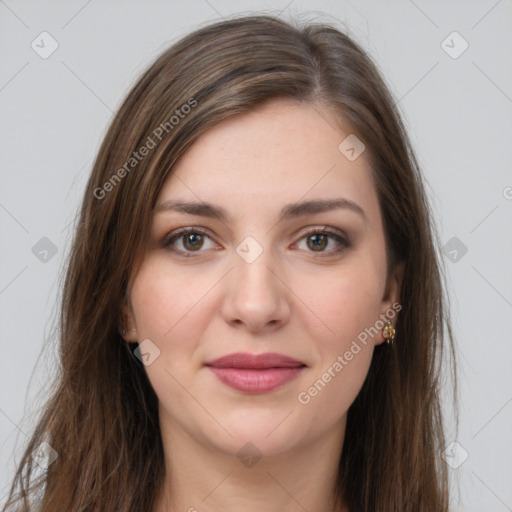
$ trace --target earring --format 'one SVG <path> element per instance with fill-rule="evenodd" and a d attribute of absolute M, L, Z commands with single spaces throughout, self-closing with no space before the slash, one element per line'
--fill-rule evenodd
<path fill-rule="evenodd" d="M 383 331 L 383 335 L 386 340 L 388 345 L 390 344 L 392 345 L 393 344 L 396 331 L 395 330 L 392 323 L 389 321 L 387 321 L 384 327 Z"/>
<path fill-rule="evenodd" d="M 126 330 L 127 329 L 123 328 L 121 335 L 124 336 L 126 335 Z"/>

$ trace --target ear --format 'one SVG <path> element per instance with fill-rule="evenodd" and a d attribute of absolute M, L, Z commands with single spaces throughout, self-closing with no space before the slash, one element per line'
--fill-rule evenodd
<path fill-rule="evenodd" d="M 400 301 L 400 292 L 404 274 L 404 270 L 405 264 L 401 263 L 396 265 L 395 265 L 388 278 L 384 294 L 381 305 L 381 313 L 385 314 L 386 311 L 390 308 L 396 303 Z"/>
<path fill-rule="evenodd" d="M 385 291 L 381 303 L 381 313 L 380 318 L 384 320 L 385 322 L 389 320 L 395 325 L 398 314 L 401 308 L 396 307 L 400 301 L 400 292 L 404 275 L 405 264 L 403 263 L 395 265 L 387 280 Z M 377 343 L 381 343 L 386 340 L 382 335 Z"/>
<path fill-rule="evenodd" d="M 121 318 L 119 327 L 119 331 L 123 338 L 128 342 L 136 342 L 138 339 L 135 318 L 131 304 L 130 305 L 126 299 L 121 307 Z M 123 330 L 127 331 L 123 335 Z"/>

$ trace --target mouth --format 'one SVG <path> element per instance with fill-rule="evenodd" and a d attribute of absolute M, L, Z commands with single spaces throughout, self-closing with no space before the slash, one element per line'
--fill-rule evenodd
<path fill-rule="evenodd" d="M 214 360 L 205 364 L 222 383 L 236 390 L 248 393 L 262 393 L 271 391 L 280 387 L 297 377 L 307 366 L 303 363 L 290 357 L 275 353 L 268 353 L 256 355 L 248 353 L 235 353 Z"/>

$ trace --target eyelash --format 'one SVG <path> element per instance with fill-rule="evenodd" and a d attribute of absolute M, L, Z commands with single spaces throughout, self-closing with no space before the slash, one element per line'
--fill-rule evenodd
<path fill-rule="evenodd" d="M 162 247 L 167 249 L 183 257 L 193 257 L 198 253 L 203 252 L 202 250 L 194 251 L 183 251 L 172 246 L 173 243 L 183 237 L 190 234 L 197 234 L 211 238 L 205 231 L 199 228 L 185 227 L 187 228 L 181 228 L 170 233 L 162 242 Z M 326 235 L 336 241 L 339 245 L 337 248 L 327 252 L 325 256 L 321 254 L 325 251 L 319 251 L 318 254 L 312 257 L 316 258 L 321 258 L 336 255 L 351 247 L 351 244 L 347 238 L 325 227 L 323 228 L 316 228 L 302 234 L 299 240 L 306 239 L 315 235 Z M 314 254 L 315 254 L 315 251 L 310 251 Z"/>

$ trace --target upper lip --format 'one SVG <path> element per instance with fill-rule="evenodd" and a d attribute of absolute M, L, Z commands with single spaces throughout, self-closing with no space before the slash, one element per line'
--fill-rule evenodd
<path fill-rule="evenodd" d="M 233 353 L 208 362 L 205 365 L 220 368 L 260 369 L 277 368 L 289 368 L 305 366 L 305 364 L 290 357 L 277 353 L 265 353 L 261 354 L 241 353 Z"/>

